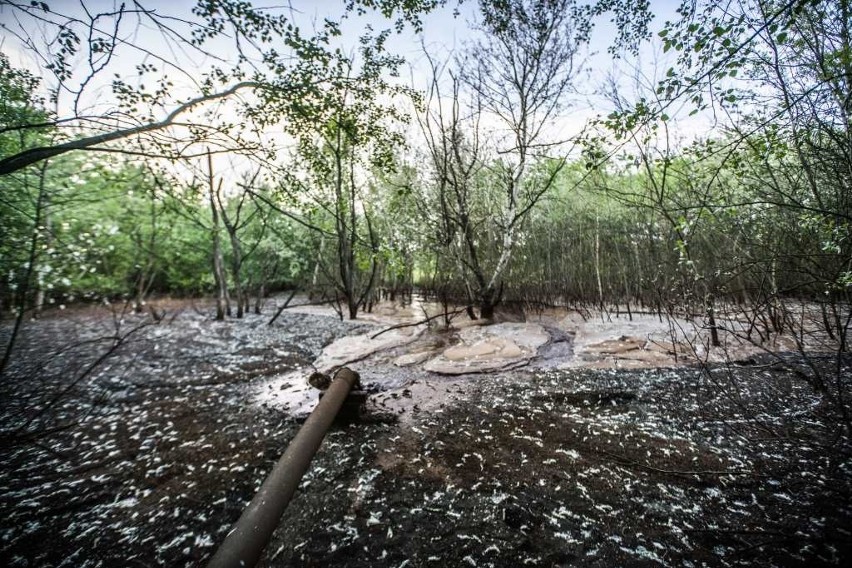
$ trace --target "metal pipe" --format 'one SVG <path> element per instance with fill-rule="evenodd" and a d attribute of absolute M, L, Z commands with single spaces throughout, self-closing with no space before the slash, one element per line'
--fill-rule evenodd
<path fill-rule="evenodd" d="M 309 465 L 348 394 L 359 378 L 358 374 L 344 366 L 336 372 L 334 379 L 317 406 L 303 425 L 278 462 L 208 564 L 208 568 L 252 567 L 256 565 Z"/>

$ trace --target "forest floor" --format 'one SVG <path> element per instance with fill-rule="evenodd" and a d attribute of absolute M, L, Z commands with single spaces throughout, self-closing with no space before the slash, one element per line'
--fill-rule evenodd
<path fill-rule="evenodd" d="M 266 551 L 262 566 L 792 566 L 849 565 L 852 554 L 852 468 L 849 437 L 837 437 L 837 419 L 796 373 L 797 355 L 783 354 L 779 359 L 744 350 L 734 363 L 699 366 L 682 351 L 690 336 L 651 316 L 583 318 L 556 310 L 485 327 L 459 321 L 451 331 L 414 325 L 375 336 L 395 323 L 414 322 L 425 309 L 383 307 L 355 322 L 341 321 L 325 308 L 305 307 L 285 311 L 271 327 L 267 315 L 213 322 L 209 304 L 170 300 L 157 306 L 166 316 L 156 325 L 148 314 L 126 314 L 104 307 L 82 307 L 49 314 L 24 326 L 15 356 L 0 385 L 0 566 L 174 566 L 203 564 L 214 551 L 299 428 L 317 395 L 304 381 L 313 369 L 328 370 L 348 362 L 372 394 L 361 420 L 330 431 Z M 808 364 L 849 381 L 852 361 L 813 353 Z M 0 337 L 5 343 L 12 325 L 3 322 Z"/>

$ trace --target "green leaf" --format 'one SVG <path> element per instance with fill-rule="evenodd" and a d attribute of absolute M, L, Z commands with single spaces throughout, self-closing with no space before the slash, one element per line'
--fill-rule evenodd
<path fill-rule="evenodd" d="M 787 38 L 787 33 L 785 32 L 781 32 L 776 38 L 777 42 L 779 43 L 783 43 L 785 42 Z"/>

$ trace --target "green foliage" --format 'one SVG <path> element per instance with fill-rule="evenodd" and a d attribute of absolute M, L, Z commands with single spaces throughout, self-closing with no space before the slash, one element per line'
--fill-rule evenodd
<path fill-rule="evenodd" d="M 725 12 L 715 2 L 685 3 L 676 22 L 669 22 L 657 37 L 676 59 L 653 90 L 600 122 L 606 130 L 588 139 L 574 162 L 529 155 L 517 184 L 517 202 L 533 203 L 528 215 L 512 220 L 514 253 L 505 277 L 507 299 L 549 302 L 588 301 L 694 302 L 701 297 L 745 298 L 773 286 L 774 293 L 816 298 L 848 294 L 852 285 L 852 200 L 849 190 L 849 82 L 852 53 L 842 20 L 846 4 L 811 0 L 782 3 L 755 0 Z M 283 17 L 270 15 L 243 2 L 198 2 L 196 14 L 208 27 L 197 27 L 192 40 L 199 45 L 233 28 L 262 47 L 269 72 L 256 104 L 245 111 L 260 124 L 281 123 L 296 142 L 298 154 L 274 191 L 256 186 L 242 213 L 249 221 L 239 229 L 245 284 L 253 289 L 316 285 L 358 297 L 374 274 L 388 288 L 401 286 L 416 273 L 424 284 L 437 275 L 448 286 L 462 291 L 471 280 L 471 246 L 482 267 L 498 263 L 508 220 L 496 217 L 513 169 L 512 155 L 474 156 L 470 132 L 454 131 L 459 172 L 472 165 L 463 193 L 440 192 L 439 176 L 427 176 L 422 161 L 402 159 L 404 115 L 395 103 L 400 96 L 418 97 L 390 81 L 403 61 L 385 52 L 389 31 L 366 30 L 354 57 L 333 47 L 341 22 L 324 21 L 313 35 L 306 35 Z M 0 297 L 4 308 L 33 304 L 38 290 L 54 300 L 134 297 L 141 281 L 156 293 L 201 294 L 212 290 L 210 211 L 198 189 L 118 157 L 100 159 L 89 156 L 54 160 L 5 177 L 0 202 Z M 56 130 L 18 127 L 52 120 L 35 94 L 40 85 L 33 75 L 16 69 L 0 54 L 0 157 L 52 141 Z M 661 147 L 661 135 L 676 121 L 675 104 L 684 102 L 689 113 L 719 105 L 732 114 L 729 131 L 685 147 Z M 575 8 L 586 20 L 611 11 L 632 39 L 647 37 L 646 3 L 636 5 L 635 20 L 624 20 L 633 8 L 624 2 L 599 2 Z M 371 1 L 349 1 L 350 13 L 376 9 L 417 27 L 420 14 L 443 2 Z M 501 2 L 486 24 L 509 36 L 517 22 L 499 18 L 526 2 Z M 56 74 L 66 73 L 66 59 L 81 49 L 71 33 L 60 38 Z M 157 105 L 168 94 L 161 86 L 146 96 L 128 87 L 126 105 Z M 233 215 L 238 202 L 233 188 L 225 191 L 224 208 Z M 451 209 L 470 223 L 447 223 L 441 208 Z M 274 52 L 282 37 L 290 52 Z M 95 42 L 94 51 L 109 51 L 110 45 Z M 233 78 L 224 71 L 207 83 Z M 573 33 L 592 33 L 583 23 Z"/>

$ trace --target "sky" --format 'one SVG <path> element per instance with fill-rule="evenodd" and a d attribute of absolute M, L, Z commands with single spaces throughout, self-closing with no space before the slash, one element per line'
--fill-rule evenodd
<path fill-rule="evenodd" d="M 155 63 L 161 71 L 169 66 L 156 62 L 155 54 L 177 65 L 169 74 L 174 83 L 169 92 L 176 100 L 187 99 L 197 92 L 193 77 L 197 77 L 213 63 L 210 58 L 176 44 L 166 45 L 160 32 L 146 24 L 139 28 L 128 25 L 120 36 L 136 48 L 122 47 L 107 67 L 88 82 L 79 102 L 78 113 L 102 115 L 116 106 L 109 84 L 116 75 L 132 82 L 137 80 L 135 66 L 142 62 Z M 645 45 L 639 57 L 616 60 L 606 51 L 616 33 L 611 22 L 599 21 L 586 55 L 585 68 L 572 98 L 570 110 L 553 125 L 555 135 L 562 137 L 574 135 L 593 117 L 608 114 L 613 107 L 598 94 L 606 76 L 611 73 L 618 75 L 627 93 L 632 90 L 633 76 L 645 76 L 648 81 L 662 74 L 668 66 L 657 45 Z M 444 7 L 425 17 L 423 35 L 408 30 L 390 39 L 389 50 L 405 57 L 410 66 L 409 77 L 416 87 L 425 86 L 427 79 L 423 46 L 433 55 L 440 58 L 463 52 L 465 46 L 474 36 L 472 25 L 476 18 L 477 3 L 468 0 L 459 7 L 459 15 L 454 15 L 453 6 Z M 289 4 L 291 17 L 302 29 L 309 29 L 326 17 L 337 19 L 342 13 L 343 0 L 292 0 Z M 16 65 L 40 72 L 38 61 L 9 31 L 0 29 L 0 46 Z M 377 13 L 350 20 L 343 26 L 343 35 L 340 40 L 345 49 L 355 45 L 360 34 L 368 23 L 378 30 L 388 27 L 389 23 Z M 192 0 L 147 0 L 140 3 L 147 8 L 182 17 L 191 17 Z M 679 2 L 671 0 L 651 0 L 651 10 L 656 16 L 650 27 L 655 33 L 665 21 L 676 17 L 675 11 Z M 707 132 L 706 120 L 700 116 L 678 122 L 676 127 L 680 136 L 688 139 Z M 226 59 L 234 57 L 233 44 L 221 38 L 210 45 L 210 51 Z M 47 0 L 53 8 L 83 15 L 80 2 L 73 0 Z M 109 0 L 85 0 L 85 6 L 91 12 L 113 10 L 120 2 Z M 0 3 L 0 22 L 14 32 L 18 28 L 13 11 Z M 60 99 L 59 114 L 65 116 L 72 114 L 75 95 L 65 92 Z M 258 1 L 254 5 L 274 8 L 287 4 L 285 0 L 268 2 Z M 86 63 L 81 61 L 75 78 L 78 84 L 86 75 Z M 24 24 L 27 33 L 39 36 L 39 30 L 30 24 Z M 218 111 L 226 114 L 232 111 L 224 107 Z M 175 29 L 181 29 L 180 23 L 175 22 Z M 168 110 L 163 108 L 158 119 Z"/>

